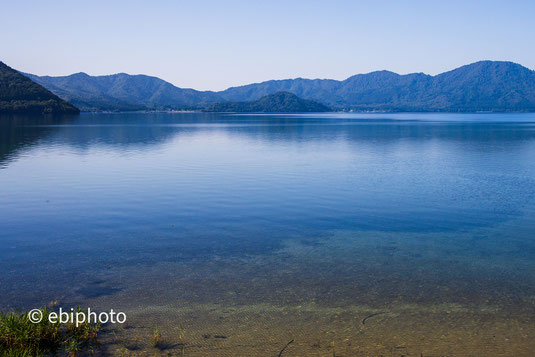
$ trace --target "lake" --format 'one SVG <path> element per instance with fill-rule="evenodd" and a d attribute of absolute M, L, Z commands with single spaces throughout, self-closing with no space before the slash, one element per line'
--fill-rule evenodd
<path fill-rule="evenodd" d="M 176 334 L 184 334 L 187 355 L 211 356 L 276 355 L 292 339 L 283 355 L 329 356 L 376 355 L 490 355 L 530 356 L 535 344 L 535 114 L 354 114 L 234 115 L 194 113 L 154 113 L 86 114 L 71 118 L 0 117 L 0 306 L 2 310 L 31 309 L 54 302 L 68 308 L 78 305 L 94 309 L 124 311 L 128 317 L 127 325 L 113 328 L 123 341 L 148 339 L 156 325 L 170 344 L 162 353 L 177 352 Z M 120 344 L 109 336 L 105 349 L 117 351 Z M 153 350 L 143 341 L 138 352 Z"/>

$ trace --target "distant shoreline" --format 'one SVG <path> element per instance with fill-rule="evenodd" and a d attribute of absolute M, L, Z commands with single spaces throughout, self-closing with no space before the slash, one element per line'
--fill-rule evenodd
<path fill-rule="evenodd" d="M 109 114 L 116 113 L 120 114 L 131 113 L 195 113 L 218 114 L 321 114 L 336 113 L 369 114 L 404 114 L 402 113 L 411 114 L 452 114 L 526 114 L 535 113 L 535 111 L 356 111 L 344 110 L 325 112 L 215 112 L 200 110 L 139 110 L 137 111 L 82 111 L 79 113 L 88 114 Z"/>

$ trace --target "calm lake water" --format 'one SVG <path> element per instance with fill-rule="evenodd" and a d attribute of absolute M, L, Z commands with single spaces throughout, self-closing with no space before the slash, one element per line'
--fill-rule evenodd
<path fill-rule="evenodd" d="M 137 113 L 133 114 L 85 114 L 69 119 L 1 118 L 0 127 L 0 306 L 3 310 L 40 307 L 56 299 L 66 306 L 80 305 L 142 313 L 159 306 L 190 307 L 193 317 L 197 306 L 301 306 L 307 304 L 325 308 L 366 307 L 372 312 L 403 306 L 435 307 L 449 306 L 480 311 L 495 311 L 532 323 L 535 306 L 535 114 L 387 114 L 253 115 Z M 256 323 L 263 323 L 261 313 Z"/>

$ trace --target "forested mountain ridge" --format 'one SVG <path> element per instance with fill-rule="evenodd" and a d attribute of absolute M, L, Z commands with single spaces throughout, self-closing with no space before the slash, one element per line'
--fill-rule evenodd
<path fill-rule="evenodd" d="M 0 61 L 0 113 L 24 113 L 47 114 L 68 114 L 79 113 L 78 109 L 60 98 L 51 92 Z"/>
<path fill-rule="evenodd" d="M 63 98 L 72 101 L 84 110 L 133 110 L 204 109 L 221 102 L 250 102 L 281 91 L 292 93 L 301 98 L 315 101 L 338 110 L 375 111 L 451 111 L 455 112 L 488 111 L 535 111 L 535 72 L 516 63 L 499 61 L 479 61 L 435 76 L 419 73 L 401 75 L 388 71 L 378 71 L 365 74 L 358 74 L 341 81 L 329 79 L 296 79 L 274 80 L 229 88 L 221 92 L 201 91 L 179 88 L 158 78 L 140 75 L 120 74 L 94 77 L 81 73 L 63 77 L 48 77 L 28 76 Z"/>
<path fill-rule="evenodd" d="M 179 88 L 159 78 L 143 75 L 129 75 L 124 73 L 102 76 L 90 76 L 84 73 L 77 73 L 72 75 L 59 77 L 42 76 L 42 77 L 29 74 L 24 74 L 85 111 L 111 111 L 199 109 L 210 103 L 221 101 L 223 99 L 213 92 L 203 92 L 190 89 Z"/>
<path fill-rule="evenodd" d="M 255 101 L 241 102 L 226 102 L 213 104 L 206 109 L 206 111 L 217 112 L 253 112 L 262 113 L 271 112 L 275 113 L 306 112 L 325 112 L 332 111 L 332 109 L 324 105 L 314 101 L 302 99 L 298 97 L 295 94 L 288 92 L 281 91 L 276 93 L 265 96 Z"/>
<path fill-rule="evenodd" d="M 254 100 L 272 92 L 283 90 L 291 92 L 305 99 L 311 99 L 338 108 L 360 110 L 415 111 L 535 111 L 535 72 L 516 63 L 492 61 L 481 61 L 434 76 L 418 73 L 402 75 L 387 71 L 380 71 L 352 76 L 343 81 L 296 79 L 290 80 L 270 81 L 227 89 L 219 94 L 225 99 L 234 101 Z"/>

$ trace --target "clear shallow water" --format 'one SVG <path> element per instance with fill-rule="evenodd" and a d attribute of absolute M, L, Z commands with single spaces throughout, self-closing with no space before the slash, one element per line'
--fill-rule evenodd
<path fill-rule="evenodd" d="M 0 286 L 4 287 L 0 299 L 1 308 L 28 308 L 43 305 L 54 299 L 85 305 L 112 303 L 131 308 L 171 303 L 273 304 L 278 305 L 312 303 L 327 306 L 367 305 L 384 306 L 394 302 L 426 304 L 452 303 L 479 306 L 491 305 L 532 314 L 535 291 L 535 114 L 372 114 L 281 115 L 137 114 L 83 114 L 71 120 L 3 119 L 1 123 L 0 172 Z"/>

